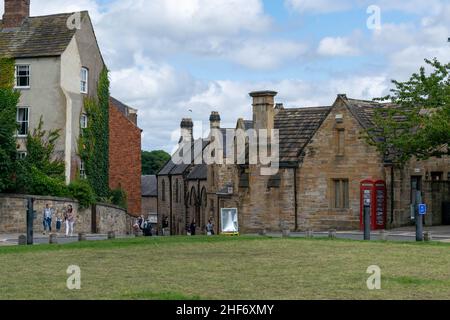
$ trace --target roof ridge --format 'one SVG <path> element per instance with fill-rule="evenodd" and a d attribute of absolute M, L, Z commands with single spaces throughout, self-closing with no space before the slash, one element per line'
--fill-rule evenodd
<path fill-rule="evenodd" d="M 71 15 L 77 13 L 87 13 L 88 15 L 89 11 L 87 10 L 80 10 L 82 11 L 77 11 L 67 12 L 51 14 L 35 16 L 31 16 L 27 18 L 29 19 L 44 18 L 55 16 Z"/>

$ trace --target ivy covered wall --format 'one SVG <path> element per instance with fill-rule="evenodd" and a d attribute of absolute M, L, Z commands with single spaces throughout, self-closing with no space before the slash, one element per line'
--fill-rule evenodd
<path fill-rule="evenodd" d="M 88 123 L 87 128 L 83 130 L 82 134 L 79 141 L 79 153 L 82 160 L 84 162 L 87 178 L 99 199 L 103 199 L 108 198 L 110 194 L 109 183 L 109 98 L 110 94 L 109 90 L 110 84 L 107 67 L 105 67 L 100 74 L 97 92 L 97 97 L 90 97 L 85 99 L 84 107 L 88 118 Z"/>

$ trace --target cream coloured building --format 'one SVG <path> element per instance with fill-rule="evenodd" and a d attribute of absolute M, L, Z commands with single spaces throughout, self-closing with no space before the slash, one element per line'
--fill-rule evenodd
<path fill-rule="evenodd" d="M 5 0 L 5 10 L 3 18 L 0 22 L 0 56 L 15 58 L 16 68 L 16 89 L 20 90 L 21 96 L 17 112 L 17 120 L 20 126 L 17 135 L 19 157 L 26 154 L 26 137 L 38 124 L 42 116 L 45 130 L 60 129 L 61 135 L 56 147 L 56 155 L 64 159 L 66 182 L 71 182 L 79 173 L 83 174 L 83 165 L 77 155 L 77 146 L 80 133 L 80 128 L 86 125 L 88 121 L 83 109 L 83 101 L 85 97 L 96 95 L 98 78 L 100 73 L 104 66 L 104 62 L 98 46 L 93 27 L 88 12 L 69 13 L 35 17 L 30 17 L 30 0 Z"/>

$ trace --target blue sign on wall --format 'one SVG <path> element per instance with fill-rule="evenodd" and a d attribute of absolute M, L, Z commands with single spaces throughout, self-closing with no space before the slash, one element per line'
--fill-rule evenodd
<path fill-rule="evenodd" d="M 425 204 L 420 204 L 419 207 L 419 214 L 422 215 L 426 215 L 427 213 L 427 205 Z"/>

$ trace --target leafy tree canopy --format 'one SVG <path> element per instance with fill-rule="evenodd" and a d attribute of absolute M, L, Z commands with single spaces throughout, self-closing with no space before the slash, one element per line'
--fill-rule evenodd
<path fill-rule="evenodd" d="M 160 150 L 156 150 L 158 151 L 142 151 L 142 171 L 143 175 L 154 175 L 158 173 L 162 168 L 167 161 L 171 158 L 169 154 L 167 152 Z"/>
<path fill-rule="evenodd" d="M 450 63 L 442 64 L 437 59 L 429 60 L 424 60 L 431 69 L 428 73 L 425 67 L 421 67 L 418 73 L 414 73 L 407 82 L 393 81 L 394 87 L 389 95 L 375 100 L 389 103 L 386 108 L 376 109 L 374 120 L 374 128 L 368 130 L 367 140 L 397 165 L 402 165 L 414 157 L 420 160 L 427 159 L 434 156 L 439 157 L 450 154 L 448 146 L 450 142 Z M 375 139 L 368 138 L 374 136 L 378 137 Z"/>

